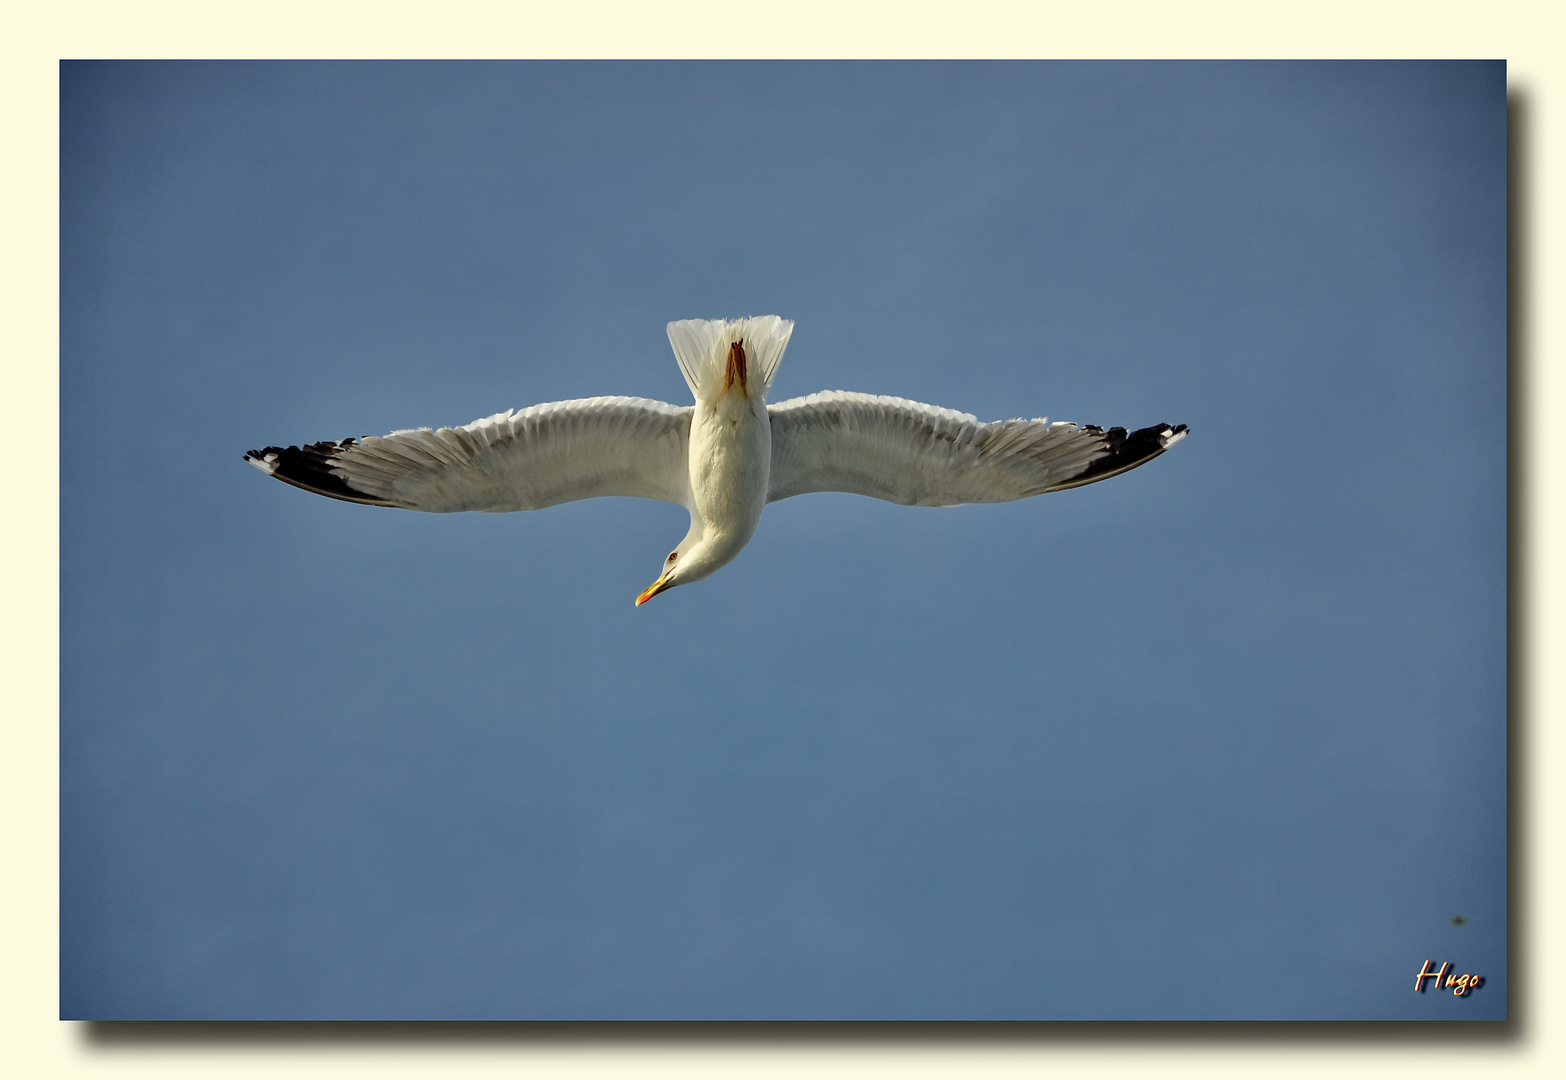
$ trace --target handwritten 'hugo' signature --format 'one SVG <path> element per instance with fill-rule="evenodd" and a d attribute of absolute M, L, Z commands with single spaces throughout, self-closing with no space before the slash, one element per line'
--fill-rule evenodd
<path fill-rule="evenodd" d="M 1434 979 L 1433 985 L 1438 988 L 1444 987 L 1453 989 L 1454 995 L 1461 997 L 1471 990 L 1476 989 L 1483 984 L 1484 980 L 1480 975 L 1447 973 L 1451 967 L 1450 962 L 1443 962 L 1439 970 L 1431 970 L 1431 962 L 1426 960 L 1416 979 L 1416 992 L 1425 992 L 1425 979 Z"/>

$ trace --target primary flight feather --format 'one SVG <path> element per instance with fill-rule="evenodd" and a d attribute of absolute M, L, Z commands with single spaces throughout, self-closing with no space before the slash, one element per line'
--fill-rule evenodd
<path fill-rule="evenodd" d="M 971 415 L 893 397 L 826 391 L 768 406 L 766 397 L 793 329 L 792 322 L 769 316 L 736 320 L 687 320 L 668 324 L 668 337 L 696 404 L 682 407 L 642 398 L 600 397 L 544 404 L 498 414 L 458 428 L 401 430 L 389 435 L 250 451 L 244 459 L 283 482 L 336 499 L 429 512 L 532 510 L 584 498 L 615 495 L 645 497 L 686 506 L 692 521 L 687 535 L 665 559 L 661 576 L 636 599 L 637 606 L 668 588 L 702 579 L 733 560 L 753 536 L 766 503 L 810 492 L 833 491 L 864 495 L 905 505 L 940 506 L 1010 501 L 1102 480 L 1147 462 L 1186 436 L 1187 426 L 1162 424 L 1131 432 L 1036 419 L 981 422 Z"/>

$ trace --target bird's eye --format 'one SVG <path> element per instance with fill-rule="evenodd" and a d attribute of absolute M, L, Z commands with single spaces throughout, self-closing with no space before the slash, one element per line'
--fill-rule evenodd
<path fill-rule="evenodd" d="M 677 550 L 676 552 L 671 552 L 668 557 L 667 562 L 671 563 L 675 562 L 678 554 Z"/>

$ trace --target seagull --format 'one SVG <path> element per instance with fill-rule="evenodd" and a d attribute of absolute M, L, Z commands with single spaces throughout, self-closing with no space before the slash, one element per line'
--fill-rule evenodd
<path fill-rule="evenodd" d="M 1133 431 L 1036 419 L 979 422 L 973 415 L 894 397 L 828 390 L 769 406 L 766 399 L 795 324 L 773 315 L 732 320 L 687 320 L 668 323 L 667 335 L 695 404 L 683 407 L 644 398 L 598 397 L 542 404 L 492 415 L 462 427 L 406 429 L 387 435 L 249 451 L 244 460 L 281 481 L 333 499 L 426 512 L 514 512 L 599 496 L 635 496 L 682 505 L 690 512 L 690 530 L 663 562 L 660 575 L 635 601 L 637 607 L 669 588 L 702 580 L 732 561 L 753 537 L 766 504 L 810 492 L 847 492 L 905 505 L 938 506 L 1006 502 L 1101 481 L 1149 461 L 1186 436 L 1187 426 L 1162 424 Z"/>

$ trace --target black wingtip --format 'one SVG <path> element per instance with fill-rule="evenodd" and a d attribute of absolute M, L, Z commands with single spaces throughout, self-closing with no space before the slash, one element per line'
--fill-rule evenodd
<path fill-rule="evenodd" d="M 302 447 L 296 446 L 282 447 L 270 446 L 260 450 L 251 450 L 244 455 L 244 460 L 279 480 L 308 491 L 332 498 L 369 505 L 390 506 L 394 504 L 353 488 L 330 468 L 332 460 L 355 445 L 357 440 L 349 438 L 336 442 L 320 442 Z"/>
<path fill-rule="evenodd" d="M 1102 435 L 1109 452 L 1097 457 L 1081 472 L 1055 490 L 1063 490 L 1096 482 L 1125 472 L 1151 460 L 1185 437 L 1189 431 L 1188 425 L 1159 424 L 1127 433 L 1125 428 L 1115 427 L 1107 431 L 1088 425 L 1083 429 Z"/>

